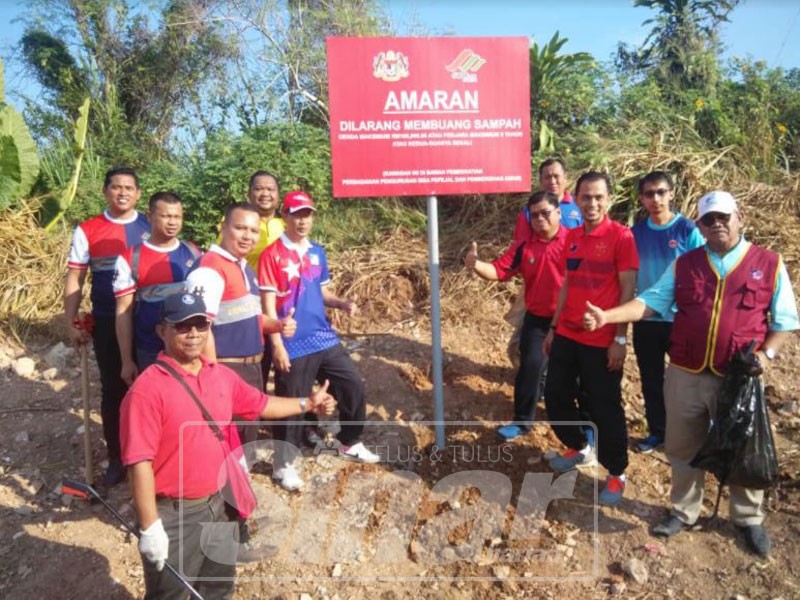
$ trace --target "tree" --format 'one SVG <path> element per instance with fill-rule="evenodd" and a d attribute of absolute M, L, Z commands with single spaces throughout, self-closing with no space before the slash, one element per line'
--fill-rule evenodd
<path fill-rule="evenodd" d="M 559 97 L 569 95 L 571 91 L 563 84 L 569 80 L 574 80 L 575 75 L 589 71 L 594 65 L 594 58 L 588 53 L 559 54 L 563 46 L 568 42 L 568 38 L 561 38 L 557 30 L 548 43 L 540 47 L 535 39 L 530 50 L 530 112 L 532 139 L 536 139 L 537 131 L 539 140 L 539 150 L 546 153 L 552 153 L 554 149 L 554 131 L 545 116 L 552 115 L 553 101 Z"/>
<path fill-rule="evenodd" d="M 47 93 L 49 107 L 42 109 L 70 120 L 88 94 L 94 99 L 90 122 L 94 148 L 115 163 L 124 160 L 136 163 L 149 153 L 164 153 L 179 114 L 208 80 L 221 73 L 236 50 L 235 45 L 224 38 L 219 26 L 208 18 L 209 0 L 170 0 L 160 3 L 161 12 L 155 14 L 141 9 L 128 0 L 56 0 L 45 6 L 57 16 L 46 20 L 47 26 L 33 25 L 28 28 L 22 40 L 23 53 L 28 66 Z M 67 41 L 75 41 L 75 50 L 70 51 Z"/>
<path fill-rule="evenodd" d="M 276 115 L 297 122 L 328 126 L 328 94 L 325 38 L 331 36 L 372 36 L 389 34 L 389 26 L 376 0 L 241 0 L 232 4 L 223 14 L 235 37 L 246 40 L 248 52 L 241 55 L 238 68 L 242 87 L 241 102 L 237 108 L 244 128 L 262 124 Z"/>
<path fill-rule="evenodd" d="M 631 51 L 624 43 L 619 45 L 616 59 L 617 67 L 622 73 L 641 78 L 651 75 L 664 87 L 667 101 L 673 104 L 680 104 L 684 99 L 683 92 L 691 90 L 706 96 L 713 94 L 719 79 L 717 57 L 720 49 L 717 31 L 720 24 L 728 21 L 728 16 L 741 0 L 635 0 L 634 6 L 650 8 L 659 12 L 656 16 L 643 22 L 643 26 L 654 25 L 640 48 Z"/>

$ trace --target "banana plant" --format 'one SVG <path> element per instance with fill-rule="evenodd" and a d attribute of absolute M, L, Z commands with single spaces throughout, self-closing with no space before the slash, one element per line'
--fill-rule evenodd
<path fill-rule="evenodd" d="M 552 152 L 554 145 L 555 133 L 540 114 L 544 112 L 540 103 L 544 97 L 551 96 L 553 92 L 562 82 L 565 77 L 572 72 L 589 67 L 593 62 L 594 58 L 590 54 L 583 52 L 564 54 L 560 53 L 564 45 L 568 42 L 568 38 L 561 38 L 557 30 L 550 40 L 540 47 L 535 39 L 529 52 L 530 60 L 530 114 L 532 131 L 539 125 L 540 152 Z M 569 89 L 564 91 L 569 94 Z"/>
<path fill-rule="evenodd" d="M 31 190 L 39 175 L 39 158 L 36 145 L 21 114 L 11 106 L 5 103 L 4 88 L 4 65 L 0 59 L 0 210 L 25 197 Z"/>
<path fill-rule="evenodd" d="M 65 189 L 60 192 L 58 199 L 58 212 L 53 218 L 45 227 L 45 231 L 50 231 L 63 216 L 73 201 L 76 194 L 85 152 L 85 146 L 88 128 L 88 121 L 90 102 L 90 98 L 86 97 L 78 112 L 78 116 L 75 123 L 74 136 L 74 144 L 73 148 L 74 152 L 75 162 L 72 175 L 69 183 Z"/>

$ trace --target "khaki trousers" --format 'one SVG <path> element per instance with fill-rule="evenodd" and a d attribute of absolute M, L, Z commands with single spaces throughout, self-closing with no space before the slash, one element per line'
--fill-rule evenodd
<path fill-rule="evenodd" d="M 695 374 L 670 365 L 665 374 L 664 391 L 667 424 L 666 428 L 665 451 L 672 467 L 672 477 L 670 498 L 673 506 L 672 514 L 688 525 L 694 524 L 700 514 L 704 491 L 705 471 L 693 468 L 689 464 L 704 443 L 712 418 L 716 415 L 717 395 L 724 379 L 707 371 Z M 765 517 L 762 509 L 763 491 L 734 486 L 730 486 L 730 517 L 737 526 L 760 525 Z"/>

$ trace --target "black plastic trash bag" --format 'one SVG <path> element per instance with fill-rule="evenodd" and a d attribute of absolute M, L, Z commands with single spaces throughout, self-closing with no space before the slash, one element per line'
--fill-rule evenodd
<path fill-rule="evenodd" d="M 728 368 L 718 399 L 716 416 L 703 445 L 691 462 L 691 466 L 712 472 L 720 483 L 720 487 L 729 484 L 756 489 L 764 489 L 776 484 L 778 477 L 778 463 L 764 395 L 764 388 L 760 376 L 762 369 L 753 351 L 756 344 L 754 340 L 745 351 L 735 355 Z"/>

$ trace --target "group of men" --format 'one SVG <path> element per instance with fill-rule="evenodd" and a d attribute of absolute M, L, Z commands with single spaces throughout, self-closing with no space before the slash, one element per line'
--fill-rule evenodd
<path fill-rule="evenodd" d="M 537 402 L 543 396 L 553 431 L 568 450 L 548 460 L 553 471 L 562 472 L 599 463 L 609 472 L 598 499 L 602 504 L 615 505 L 623 498 L 628 460 L 628 437 L 621 391 L 622 370 L 626 355 L 628 323 L 634 322 L 633 344 L 640 373 L 649 434 L 636 445 L 640 452 L 648 453 L 663 445 L 672 469 L 671 514 L 653 527 L 652 534 L 669 538 L 697 522 L 703 497 L 704 472 L 690 466 L 715 416 L 717 398 L 728 363 L 754 339 L 762 365 L 774 360 L 788 333 L 799 328 L 796 304 L 788 274 L 778 254 L 749 243 L 742 235 L 743 218 L 734 197 L 726 191 L 713 191 L 700 198 L 696 223 L 673 210 L 674 184 L 671 176 L 662 170 L 649 173 L 638 182 L 638 198 L 648 215 L 630 229 L 610 219 L 611 183 L 606 174 L 590 170 L 578 178 L 573 199 L 567 194 L 565 166 L 559 159 L 547 159 L 538 170 L 543 191 L 534 193 L 518 218 L 510 247 L 493 263 L 479 261 L 475 242 L 466 255 L 465 265 L 486 280 L 504 280 L 522 274 L 526 310 L 519 337 L 520 365 L 515 381 L 513 422 L 497 429 L 502 439 L 511 440 L 531 429 Z M 770 552 L 770 539 L 763 526 L 762 491 L 732 486 L 730 514 L 752 552 L 764 557 Z M 563 212 L 579 210 L 583 221 L 575 224 L 565 221 Z"/>
<path fill-rule="evenodd" d="M 225 210 L 219 241 L 203 253 L 194 245 L 179 239 L 183 221 L 182 199 L 173 192 L 159 192 L 150 197 L 147 217 L 135 210 L 142 191 L 135 170 L 117 167 L 106 174 L 103 190 L 108 206 L 103 213 L 78 225 L 72 238 L 63 302 L 70 338 L 77 345 L 87 344 L 91 335 L 101 376 L 101 410 L 108 455 L 105 483 L 111 487 L 124 479 L 127 471 L 141 532 L 140 550 L 144 557 L 147 597 L 181 597 L 180 583 L 162 570 L 165 560 L 175 561 L 181 550 L 185 575 L 213 579 L 200 584 L 208 597 L 230 597 L 236 560 L 217 562 L 200 551 L 202 523 L 228 522 L 219 483 L 236 479 L 236 467 L 229 468 L 225 457 L 258 434 L 258 426 L 235 428 L 232 422 L 301 419 L 331 414 L 337 404 L 341 426 L 339 457 L 369 464 L 381 460 L 360 441 L 365 415 L 364 385 L 359 373 L 325 315 L 326 306 L 355 314 L 356 303 L 330 293 L 327 257 L 322 247 L 308 240 L 317 208 L 309 195 L 297 190 L 284 196 L 282 218 L 277 213 L 279 190 L 276 176 L 259 170 L 250 179 L 248 201 L 232 204 Z M 303 483 L 295 465 L 297 453 L 277 452 L 272 475 L 287 490 L 299 490 Z M 88 270 L 92 273 L 91 297 L 94 326 L 90 333 L 78 317 Z M 302 428 L 288 423 L 273 427 L 273 438 L 299 444 L 303 437 Z M 181 425 L 187 421 L 205 421 L 209 424 L 183 436 L 181 448 Z M 271 363 L 275 366 L 275 396 L 264 394 Z M 243 467 L 252 466 L 254 455 L 246 443 Z M 218 479 L 220 468 L 227 468 L 226 477 Z"/>
<path fill-rule="evenodd" d="M 199 548 L 203 521 L 225 521 L 217 475 L 232 447 L 252 439 L 257 427 L 221 432 L 210 424 L 269 419 L 302 419 L 273 427 L 273 438 L 299 445 L 317 417 L 339 409 L 341 456 L 365 463 L 381 460 L 359 441 L 365 414 L 364 383 L 324 313 L 327 307 L 355 314 L 356 303 L 332 294 L 325 249 L 309 240 L 317 207 L 305 191 L 288 192 L 278 215 L 279 188 L 276 176 L 260 170 L 250 178 L 248 200 L 226 208 L 219 240 L 205 252 L 179 238 L 183 217 L 181 199 L 169 191 L 150 197 L 148 218 L 135 211 L 141 192 L 135 171 L 120 167 L 107 172 L 103 187 L 108 209 L 75 228 L 63 299 L 70 339 L 77 345 L 93 342 L 101 375 L 103 428 L 108 451 L 107 484 L 119 483 L 128 469 L 139 523 L 149 596 L 180 594 L 176 583 L 157 568 L 183 548 Z M 621 393 L 622 368 L 626 357 L 628 323 L 634 321 L 633 344 L 640 369 L 649 435 L 637 444 L 645 454 L 664 444 L 672 469 L 672 513 L 652 531 L 669 537 L 696 523 L 703 496 L 703 473 L 688 465 L 708 430 L 725 370 L 733 355 L 755 338 L 763 364 L 775 359 L 787 333 L 800 327 L 792 288 L 780 256 L 743 239 L 741 211 L 730 193 L 715 190 L 699 199 L 697 223 L 673 211 L 674 185 L 669 173 L 653 172 L 640 179 L 638 193 L 648 216 L 630 229 L 610 219 L 611 184 L 606 173 L 583 172 L 570 196 L 563 161 L 551 158 L 538 169 L 543 190 L 533 194 L 518 216 L 510 248 L 493 263 L 480 261 L 474 242 L 464 261 L 485 279 L 504 280 L 523 275 L 525 314 L 519 331 L 520 366 L 515 380 L 513 421 L 497 430 L 502 439 L 511 440 L 529 431 L 541 396 L 556 435 L 568 450 L 549 459 L 558 473 L 600 462 L 609 473 L 598 500 L 610 506 L 621 501 L 626 483 L 628 439 Z M 765 556 L 770 548 L 759 491 L 732 487 L 731 516 L 752 551 Z M 219 582 L 233 569 L 196 552 L 185 573 L 212 579 L 205 591 L 212 597 L 228 597 L 233 587 Z M 273 476 L 286 490 L 298 490 L 304 484 L 291 454 L 276 452 Z M 182 454 L 203 460 L 204 468 L 179 469 L 179 426 L 186 421 L 210 421 L 185 443 Z M 80 326 L 78 315 L 87 269 L 92 271 L 93 331 Z M 275 366 L 275 397 L 264 394 L 270 367 Z"/>

